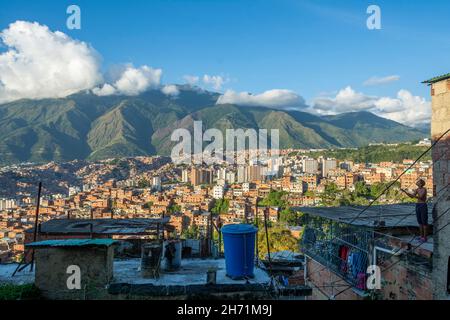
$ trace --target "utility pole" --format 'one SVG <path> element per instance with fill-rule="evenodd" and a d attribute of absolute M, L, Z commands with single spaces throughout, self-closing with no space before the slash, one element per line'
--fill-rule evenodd
<path fill-rule="evenodd" d="M 38 228 L 39 219 L 39 215 L 40 203 L 42 186 L 42 182 L 39 182 L 38 189 L 38 194 L 37 198 L 35 216 L 34 231 L 33 238 L 33 242 L 36 242 L 37 240 Z M 30 268 L 30 272 L 34 271 L 33 270 L 34 260 L 34 249 L 32 249 L 32 256 Z"/>

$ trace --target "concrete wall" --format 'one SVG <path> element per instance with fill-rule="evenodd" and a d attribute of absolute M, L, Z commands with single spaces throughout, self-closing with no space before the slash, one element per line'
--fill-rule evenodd
<path fill-rule="evenodd" d="M 49 247 L 36 249 L 35 257 L 36 261 L 35 285 L 40 289 L 44 297 L 50 299 L 96 299 L 101 297 L 105 292 L 104 288 L 111 281 L 113 274 L 113 247 L 87 248 L 60 248 L 53 248 Z M 81 290 L 74 289 L 70 291 L 67 287 L 67 280 L 70 275 L 66 272 L 69 265 L 79 265 L 81 272 Z"/>
<path fill-rule="evenodd" d="M 434 235 L 433 271 L 434 293 L 434 299 L 450 299 L 447 286 L 447 279 L 450 250 L 450 225 L 446 226 L 450 221 L 450 212 L 445 213 L 450 207 L 450 192 L 448 186 L 450 182 L 450 133 L 445 138 L 434 147 L 432 154 L 434 164 L 433 176 L 435 193 L 441 191 L 437 196 L 438 201 L 436 206 L 434 226 L 434 231 L 443 229 Z M 432 113 L 431 134 L 434 141 L 446 131 L 450 128 L 450 84 L 449 80 L 444 80 L 432 85 L 432 91 L 434 94 L 432 97 Z M 436 220 L 440 215 L 441 217 Z"/>

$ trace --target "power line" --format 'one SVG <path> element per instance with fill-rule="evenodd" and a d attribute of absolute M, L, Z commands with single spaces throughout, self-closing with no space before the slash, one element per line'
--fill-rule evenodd
<path fill-rule="evenodd" d="M 363 213 L 369 209 L 373 204 L 397 182 L 401 179 L 400 178 L 416 165 L 419 160 L 423 157 L 446 135 L 450 132 L 450 128 L 447 130 L 425 151 L 406 169 L 393 181 L 387 186 L 385 188 L 375 199 L 371 202 L 359 213 L 347 224 L 350 224 L 360 217 Z"/>
<path fill-rule="evenodd" d="M 436 144 L 441 140 L 450 132 L 450 127 L 437 139 L 433 143 L 430 147 L 426 150 L 406 169 L 393 181 L 387 186 L 384 188 L 385 189 L 363 209 L 346 224 L 351 224 L 355 221 L 365 212 L 389 190 L 394 184 L 398 182 L 403 175 L 404 175 L 418 163 L 420 159 L 424 157 L 429 151 L 433 149 Z M 353 287 L 354 286 L 349 286 L 349 287 L 337 293 L 334 297 L 340 294 Z M 433 167 L 445 154 L 444 152 L 437 160 L 433 162 Z M 395 224 L 398 225 L 398 224 L 412 214 L 406 216 Z M 338 237 L 335 237 L 329 241 L 332 241 Z M 441 191 L 445 189 L 444 187 Z"/>
<path fill-rule="evenodd" d="M 381 271 L 382 272 L 384 272 L 390 269 L 402 261 L 400 258 L 399 260 L 389 266 Z M 449 225 L 450 225 L 450 222 L 446 224 L 441 228 L 435 232 L 434 231 L 434 235 L 438 234 L 441 231 Z M 350 285 L 347 288 L 339 292 L 335 295 L 333 296 L 335 297 L 348 290 L 354 287 Z M 423 242 L 413 248 L 411 252 L 412 253 L 413 253 L 419 248 L 427 242 Z M 449 207 L 446 211 L 434 220 L 436 221 L 440 218 L 446 214 L 450 211 L 450 209 Z"/>

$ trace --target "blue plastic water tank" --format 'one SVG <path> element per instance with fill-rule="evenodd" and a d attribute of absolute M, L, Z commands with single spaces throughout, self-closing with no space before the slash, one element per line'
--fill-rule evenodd
<path fill-rule="evenodd" d="M 220 228 L 223 235 L 226 270 L 227 275 L 233 279 L 242 279 L 248 277 L 254 277 L 253 269 L 254 271 L 255 245 L 255 236 L 258 229 L 255 226 L 247 224 L 230 224 Z"/>

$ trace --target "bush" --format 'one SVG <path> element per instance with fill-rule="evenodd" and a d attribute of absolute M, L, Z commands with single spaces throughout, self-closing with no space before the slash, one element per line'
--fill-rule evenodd
<path fill-rule="evenodd" d="M 40 295 L 39 291 L 33 284 L 17 285 L 8 284 L 0 285 L 0 300 L 24 300 L 39 299 Z"/>

